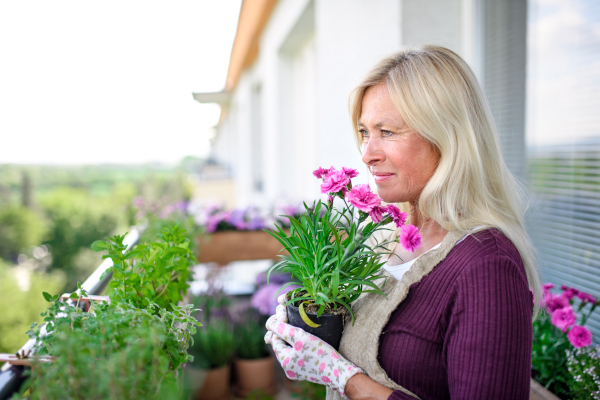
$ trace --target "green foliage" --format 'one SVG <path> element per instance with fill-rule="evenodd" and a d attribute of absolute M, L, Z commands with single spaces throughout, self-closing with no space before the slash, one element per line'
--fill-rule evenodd
<path fill-rule="evenodd" d="M 297 392 L 291 394 L 291 397 L 301 400 L 320 400 L 325 399 L 326 395 L 326 386 L 311 382 L 307 381 L 292 381 L 292 383 Z"/>
<path fill-rule="evenodd" d="M 136 245 L 131 251 L 125 251 L 127 246 L 123 244 L 124 236 L 116 235 L 106 241 L 95 241 L 92 245 L 93 251 L 103 251 L 108 250 L 108 254 L 102 258 L 111 258 L 114 265 L 105 272 L 114 274 L 109 285 L 112 289 L 111 299 L 118 302 L 131 302 L 136 308 L 146 308 L 151 303 L 156 303 L 158 307 L 170 310 L 173 305 L 180 301 L 189 286 L 188 282 L 191 278 L 190 267 L 196 259 L 190 249 L 190 241 L 185 236 L 185 231 L 176 225 L 158 232 L 158 241 Z"/>
<path fill-rule="evenodd" d="M 266 345 L 264 339 L 266 332 L 265 321 L 263 321 L 255 310 L 248 310 L 244 319 L 241 323 L 237 324 L 235 328 L 236 348 L 237 357 L 244 359 L 258 359 L 266 357 L 271 353 L 270 347 Z"/>
<path fill-rule="evenodd" d="M 0 322 L 0 353 L 14 353 L 24 345 L 29 338 L 25 333 L 29 328 L 32 322 L 41 322 L 40 313 L 46 309 L 46 303 L 39 293 L 45 289 L 55 293 L 63 287 L 64 278 L 60 272 L 46 273 L 35 271 L 27 271 L 23 268 L 3 263 L 0 259 L 0 303 L 2 307 Z M 29 287 L 23 290 L 16 277 L 17 269 L 20 269 L 20 273 L 25 275 L 24 279 L 29 279 Z"/>
<path fill-rule="evenodd" d="M 5 206 L 0 209 L 0 257 L 9 260 L 15 260 L 19 253 L 28 247 L 40 244 L 46 232 L 46 224 L 42 217 L 27 207 L 13 205 L 11 206 Z"/>
<path fill-rule="evenodd" d="M 32 399 L 77 399 L 96 398 L 161 399 L 178 392 L 177 382 L 173 360 L 176 352 L 170 353 L 164 350 L 176 344 L 168 331 L 172 321 L 164 315 L 160 317 L 153 313 L 124 304 L 118 306 L 98 305 L 94 308 L 95 315 L 84 313 L 78 308 L 62 304 L 65 317 L 57 318 L 56 313 L 58 309 L 57 296 L 54 296 L 46 319 L 52 318 L 54 325 L 49 336 L 40 338 L 46 352 L 56 357 L 53 363 L 42 363 L 37 366 Z"/>
<path fill-rule="evenodd" d="M 558 396 L 563 396 L 569 393 L 567 382 L 568 376 L 566 351 L 572 347 L 569 342 L 565 334 L 551 323 L 551 316 L 545 311 L 541 311 L 538 317 L 533 323 L 532 373 L 532 377 Z"/>
<path fill-rule="evenodd" d="M 345 208 L 340 212 L 332 207 L 323 204 L 319 201 L 312 209 L 305 205 L 306 212 L 298 219 L 288 215 L 291 226 L 289 234 L 281 227 L 277 225 L 277 231 L 266 231 L 278 240 L 289 253 L 289 256 L 279 256 L 284 259 L 270 268 L 269 273 L 276 270 L 288 271 L 295 279 L 283 286 L 280 290 L 290 285 L 297 285 L 301 287 L 290 292 L 288 304 L 293 302 L 297 304 L 302 301 L 313 303 L 319 307 L 318 312 L 319 317 L 328 308 L 345 307 L 354 316 L 349 304 L 357 299 L 361 294 L 370 292 L 383 294 L 375 282 L 381 278 L 379 271 L 384 262 L 379 259 L 380 253 L 375 253 L 377 249 L 388 250 L 384 247 L 391 242 L 379 243 L 372 247 L 366 243 L 375 231 L 386 229 L 382 226 L 392 221 L 390 216 L 379 223 L 365 222 L 367 215 L 361 212 L 356 219 L 349 207 Z"/>
<path fill-rule="evenodd" d="M 567 351 L 567 367 L 570 374 L 568 384 L 571 394 L 573 400 L 579 400 L 600 399 L 600 346 L 597 346 L 595 349 L 590 347 L 579 348 Z"/>
<path fill-rule="evenodd" d="M 204 324 L 203 328 L 198 330 L 194 336 L 194 343 L 190 348 L 190 352 L 194 357 L 194 365 L 203 369 L 209 369 L 218 368 L 227 364 L 231 359 L 235 350 L 235 343 L 233 329 L 224 320 L 215 318 Z"/>

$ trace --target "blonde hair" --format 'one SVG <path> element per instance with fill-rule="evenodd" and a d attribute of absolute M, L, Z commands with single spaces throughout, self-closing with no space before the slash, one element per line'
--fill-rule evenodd
<path fill-rule="evenodd" d="M 349 109 L 357 141 L 360 147 L 362 139 L 358 126 L 362 111 L 362 100 L 367 90 L 382 83 L 386 85 L 393 102 L 408 126 L 432 143 L 440 153 L 439 166 L 422 191 L 418 203 L 419 210 L 424 217 L 432 219 L 446 229 L 466 233 L 495 227 L 509 238 L 520 253 L 535 300 L 534 315 L 538 313 L 541 288 L 533 247 L 524 225 L 524 215 L 523 193 L 517 181 L 504 163 L 497 132 L 490 109 L 474 74 L 468 65 L 455 53 L 445 48 L 436 46 L 423 46 L 416 49 L 407 49 L 385 58 L 374 67 L 354 90 L 350 98 Z"/>

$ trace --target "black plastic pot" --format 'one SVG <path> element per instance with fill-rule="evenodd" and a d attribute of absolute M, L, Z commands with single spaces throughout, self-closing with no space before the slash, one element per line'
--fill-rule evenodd
<path fill-rule="evenodd" d="M 289 324 L 302 329 L 318 337 L 336 349 L 339 350 L 342 335 L 344 327 L 344 314 L 327 314 L 323 313 L 319 318 L 317 314 L 312 312 L 306 312 L 309 319 L 320 326 L 316 328 L 313 328 L 307 325 L 301 318 L 298 307 L 294 306 L 291 304 L 286 307 L 288 322 Z"/>

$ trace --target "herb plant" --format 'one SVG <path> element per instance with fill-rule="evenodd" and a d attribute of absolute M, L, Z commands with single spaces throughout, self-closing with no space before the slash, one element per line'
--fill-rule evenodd
<path fill-rule="evenodd" d="M 325 310 L 330 311 L 341 306 L 349 311 L 354 320 L 354 315 L 350 306 L 361 294 L 369 292 L 383 294 L 376 282 L 381 277 L 380 268 L 385 262 L 378 257 L 390 250 L 387 246 L 398 241 L 369 241 L 378 230 L 389 230 L 384 226 L 394 221 L 397 227 L 402 226 L 401 242 L 404 247 L 412 251 L 420 245 L 420 237 L 415 227 L 410 225 L 404 225 L 407 216 L 392 205 L 382 206 L 379 197 L 371 191 L 367 184 L 352 188 L 351 178 L 359 174 L 355 170 L 344 168 L 340 171 L 320 168 L 314 172 L 315 176 L 323 179 L 321 191 L 329 195 L 327 205 L 319 201 L 312 207 L 305 206 L 305 211 L 298 219 L 288 215 L 291 227 L 288 233 L 279 225 L 276 231 L 267 231 L 280 242 L 289 253 L 289 256 L 280 256 L 284 260 L 272 266 L 269 272 L 280 270 L 290 273 L 293 277 L 293 281 L 282 286 L 281 290 L 290 285 L 299 285 L 299 288 L 290 291 L 287 304 L 299 304 L 301 314 L 305 320 L 304 304 L 314 305 L 319 317 Z M 340 198 L 344 206 L 340 209 L 334 207 L 334 198 Z"/>
<path fill-rule="evenodd" d="M 194 337 L 194 343 L 190 348 L 190 352 L 194 357 L 194 365 L 202 369 L 211 369 L 221 367 L 229 363 L 235 350 L 235 343 L 233 330 L 231 326 L 222 319 L 213 319 L 203 325 L 203 329 L 197 331 Z"/>
<path fill-rule="evenodd" d="M 113 301 L 129 301 L 137 308 L 147 308 L 153 302 L 159 307 L 154 309 L 170 309 L 182 299 L 189 286 L 188 282 L 191 278 L 190 268 L 196 259 L 190 248 L 190 240 L 184 236 L 186 231 L 176 225 L 165 228 L 157 233 L 159 240 L 137 245 L 130 251 L 126 251 L 127 246 L 123 244 L 124 236 L 116 235 L 106 241 L 95 241 L 92 245 L 93 251 L 101 251 L 108 250 L 108 254 L 102 258 L 112 258 L 113 264 L 104 274 L 113 273 L 110 285 L 112 291 L 110 295 Z"/>
<path fill-rule="evenodd" d="M 260 359 L 269 356 L 271 352 L 269 347 L 265 343 L 264 338 L 266 333 L 265 322 L 258 314 L 259 313 L 255 310 L 250 309 L 241 323 L 236 325 L 235 330 L 237 356 L 242 359 Z"/>

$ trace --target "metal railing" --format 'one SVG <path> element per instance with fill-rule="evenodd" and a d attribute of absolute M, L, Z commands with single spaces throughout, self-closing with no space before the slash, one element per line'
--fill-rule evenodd
<path fill-rule="evenodd" d="M 24 366 L 16 366 L 5 363 L 0 370 L 0 400 L 6 400 L 18 392 L 26 378 Z M 85 281 L 81 287 L 91 295 L 100 295 L 110 280 L 113 275 L 107 274 L 104 279 L 100 279 L 104 272 L 112 266 L 112 259 L 105 259 L 99 266 Z M 136 228 L 132 228 L 125 238 L 124 242 L 128 250 L 139 242 L 141 232 Z M 26 353 L 34 348 L 35 341 L 31 339 L 18 351 Z"/>

